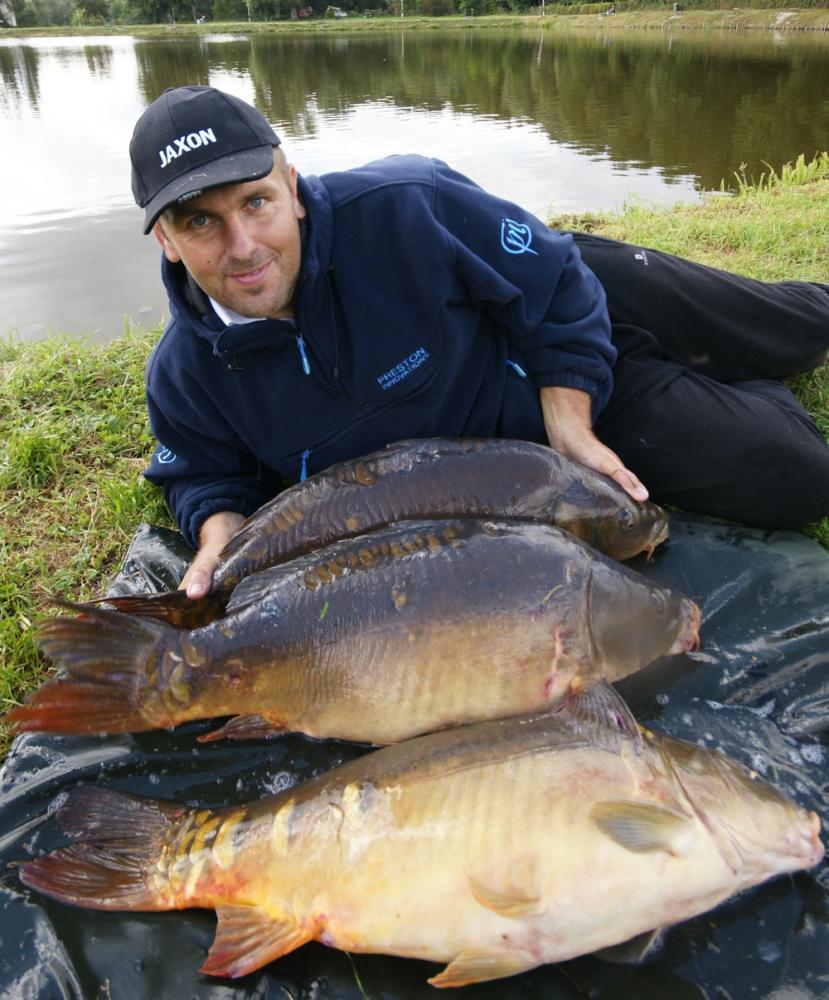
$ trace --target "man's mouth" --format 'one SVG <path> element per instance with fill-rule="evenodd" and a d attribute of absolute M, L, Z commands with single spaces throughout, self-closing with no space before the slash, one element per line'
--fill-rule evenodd
<path fill-rule="evenodd" d="M 234 273 L 229 276 L 233 281 L 245 286 L 257 285 L 264 277 L 271 262 L 267 262 L 256 268 L 248 271 Z"/>

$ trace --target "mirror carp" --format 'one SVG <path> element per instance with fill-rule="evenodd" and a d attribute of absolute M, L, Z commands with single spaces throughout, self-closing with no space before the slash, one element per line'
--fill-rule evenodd
<path fill-rule="evenodd" d="M 232 590 L 246 576 L 343 538 L 354 537 L 401 520 L 456 517 L 485 517 L 543 521 L 564 528 L 612 558 L 622 561 L 644 552 L 649 555 L 668 535 L 668 516 L 656 504 L 635 502 L 611 479 L 584 467 L 546 446 L 512 439 L 434 439 L 404 440 L 367 456 L 335 465 L 285 490 L 256 511 L 239 529 L 223 551 L 210 594 L 192 601 L 181 590 L 146 598 L 119 597 L 106 600 L 115 609 L 156 617 L 182 627 L 196 627 L 224 614 Z"/>
<path fill-rule="evenodd" d="M 308 782 L 250 804 L 209 810 L 145 799 L 94 786 L 77 786 L 57 810 L 57 819 L 74 844 L 23 864 L 19 875 L 26 885 L 63 902 L 104 910 L 172 910 L 193 907 L 215 908 L 218 918 L 216 936 L 200 971 L 214 976 L 241 977 L 313 940 L 351 952 L 379 952 L 446 964 L 428 980 L 435 987 L 456 987 L 521 973 L 538 966 L 596 952 L 612 960 L 637 960 L 654 947 L 662 929 L 695 916 L 768 878 L 818 865 L 823 856 L 819 820 L 733 761 L 710 750 L 640 730 L 612 689 L 596 688 L 557 712 L 470 725 L 429 735 L 373 752 Z"/>
<path fill-rule="evenodd" d="M 403 523 L 335 544 L 248 577 L 234 589 L 226 616 L 202 628 L 185 631 L 151 619 L 95 608 L 47 620 L 39 626 L 38 648 L 63 671 L 5 717 L 21 730 L 101 733 L 170 727 L 189 720 L 236 715 L 218 735 L 242 738 L 289 730 L 317 737 L 386 744 L 439 728 L 545 708 L 602 680 L 616 681 L 664 655 L 698 647 L 700 612 L 694 602 L 601 555 L 565 531 L 540 523 L 448 520 Z"/>

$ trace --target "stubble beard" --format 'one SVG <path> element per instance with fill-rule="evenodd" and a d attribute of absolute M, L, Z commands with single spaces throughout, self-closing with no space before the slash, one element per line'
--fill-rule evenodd
<path fill-rule="evenodd" d="M 276 279 L 275 285 L 268 296 L 268 280 L 263 280 L 260 284 L 244 289 L 236 289 L 224 296 L 223 304 L 238 314 L 247 318 L 276 318 L 292 312 L 292 306 L 298 275 L 292 276 L 285 275 L 281 267 L 281 262 L 278 258 L 272 260 L 271 269 L 275 268 L 277 273 L 270 276 Z M 261 264 L 246 268 L 248 270 L 254 270 Z"/>

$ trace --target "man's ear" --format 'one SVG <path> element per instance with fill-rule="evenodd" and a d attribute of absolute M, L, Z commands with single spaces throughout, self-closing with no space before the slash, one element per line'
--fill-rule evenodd
<path fill-rule="evenodd" d="M 291 192 L 294 213 L 296 218 L 299 219 L 306 217 L 306 210 L 304 205 L 298 195 L 298 177 L 296 167 L 290 163 L 287 170 L 287 179 L 289 188 Z"/>
<path fill-rule="evenodd" d="M 174 245 L 170 240 L 167 235 L 160 220 L 154 224 L 152 230 L 162 249 L 167 259 L 172 263 L 177 263 L 181 261 L 181 257 Z"/>

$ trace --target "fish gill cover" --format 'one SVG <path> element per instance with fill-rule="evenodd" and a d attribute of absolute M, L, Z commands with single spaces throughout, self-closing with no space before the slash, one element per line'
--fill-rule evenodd
<path fill-rule="evenodd" d="M 65 906 L 24 888 L 17 879 L 17 864 L 66 843 L 51 815 L 65 791 L 83 781 L 155 798 L 209 806 L 246 802 L 295 785 L 367 751 L 365 747 L 293 736 L 238 744 L 198 744 L 194 738 L 214 725 L 204 721 L 161 732 L 103 737 L 19 736 L 0 774 L 0 995 L 25 998 L 172 997 L 231 998 L 274 996 L 348 1000 L 369 996 L 403 1000 L 437 995 L 425 982 L 435 965 L 377 955 L 350 955 L 313 943 L 233 983 L 198 973 L 215 933 L 215 916 L 206 910 L 165 913 L 102 913 Z M 829 826 L 829 761 L 825 747 L 829 730 L 829 556 L 820 546 L 793 532 L 767 533 L 673 516 L 670 543 L 633 565 L 655 582 L 681 590 L 701 605 L 703 648 L 662 662 L 659 669 L 622 681 L 618 688 L 646 727 L 728 753 L 780 787 Z M 667 932 L 661 949 L 642 966 L 610 965 L 590 956 L 469 989 L 468 996 L 496 998 L 632 998 L 647 995 L 681 998 L 798 996 L 804 1000 L 826 996 L 829 979 L 829 877 L 825 860 L 818 869 L 769 882 Z M 136 536 L 112 592 L 137 593 L 168 589 L 189 557 L 171 533 L 143 527 Z"/>

